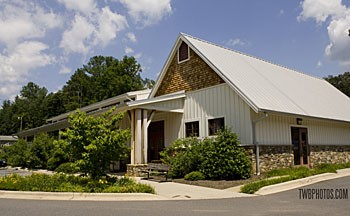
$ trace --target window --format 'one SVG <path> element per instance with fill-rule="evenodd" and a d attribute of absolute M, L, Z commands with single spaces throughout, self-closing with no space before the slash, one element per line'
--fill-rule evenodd
<path fill-rule="evenodd" d="M 189 50 L 188 45 L 184 42 L 183 41 L 179 48 L 178 53 L 178 59 L 179 63 L 181 62 L 189 59 Z"/>
<path fill-rule="evenodd" d="M 193 122 L 189 122 L 185 123 L 186 137 L 198 137 L 199 135 L 199 121 L 195 121 Z"/>
<path fill-rule="evenodd" d="M 209 126 L 208 128 L 209 136 L 215 135 L 220 129 L 224 128 L 224 117 L 220 117 L 222 118 L 209 119 L 208 122 L 208 126 Z"/>

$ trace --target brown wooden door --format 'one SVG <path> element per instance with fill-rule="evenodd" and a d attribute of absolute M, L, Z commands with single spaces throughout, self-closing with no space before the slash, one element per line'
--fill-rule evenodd
<path fill-rule="evenodd" d="M 148 162 L 150 162 L 156 160 L 160 160 L 160 157 L 159 152 L 161 152 L 164 148 L 164 121 L 157 121 L 155 122 L 151 122 L 148 128 Z"/>
<path fill-rule="evenodd" d="M 307 128 L 292 127 L 291 130 L 292 139 L 294 158 L 294 165 L 301 165 L 308 164 L 309 149 L 308 144 L 308 139 Z"/>

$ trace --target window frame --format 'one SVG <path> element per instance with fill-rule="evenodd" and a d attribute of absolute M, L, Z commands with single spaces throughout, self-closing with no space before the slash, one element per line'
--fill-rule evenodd
<path fill-rule="evenodd" d="M 179 64 L 187 61 L 190 60 L 190 49 L 188 45 L 188 44 L 183 41 L 182 42 L 178 48 L 177 51 L 178 62 Z M 187 58 L 182 60 L 180 60 L 180 47 L 183 45 L 181 44 L 185 44 L 187 47 Z"/>
<path fill-rule="evenodd" d="M 185 124 L 185 128 L 184 126 L 185 134 L 184 132 L 185 138 L 192 137 L 200 137 L 200 121 L 198 120 L 189 120 L 191 121 L 186 121 Z M 188 124 L 192 124 L 194 123 L 198 123 L 198 132 L 197 136 L 187 136 L 187 129 L 186 125 Z M 193 128 L 192 129 L 193 131 Z"/>
<path fill-rule="evenodd" d="M 215 117 L 207 118 L 207 132 L 208 136 L 216 136 L 216 132 L 221 129 L 224 128 L 225 128 L 226 124 L 226 120 L 225 116 L 219 116 Z M 216 130 L 214 134 L 210 134 L 210 125 L 209 121 L 213 120 L 217 120 L 215 119 L 223 119 L 223 126 L 221 127 L 217 130 Z"/>

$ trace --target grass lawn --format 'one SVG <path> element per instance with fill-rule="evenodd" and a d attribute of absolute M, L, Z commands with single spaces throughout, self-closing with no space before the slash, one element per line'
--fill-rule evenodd
<path fill-rule="evenodd" d="M 34 173 L 34 174 L 26 176 L 22 176 L 15 174 L 8 175 L 4 177 L 0 177 L 0 190 L 27 191 L 59 192 L 77 192 L 100 193 L 155 193 L 154 188 L 148 185 L 135 182 L 135 180 L 129 178 L 105 177 L 98 180 L 94 180 L 88 177 L 84 177 L 71 175 L 61 174 L 55 174 L 51 175 Z"/>
<path fill-rule="evenodd" d="M 264 179 L 256 181 L 246 184 L 241 188 L 241 192 L 251 194 L 255 193 L 257 191 L 261 188 L 266 186 L 280 183 L 297 179 L 299 179 L 314 175 L 325 173 L 335 173 L 339 169 L 350 168 L 350 163 L 346 163 L 342 164 L 321 164 L 312 169 L 305 167 L 298 167 L 294 168 L 280 169 L 272 170 L 266 173 L 266 177 L 269 179 Z"/>

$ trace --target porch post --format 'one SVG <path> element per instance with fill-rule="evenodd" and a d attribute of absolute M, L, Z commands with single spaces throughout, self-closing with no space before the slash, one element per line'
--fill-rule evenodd
<path fill-rule="evenodd" d="M 135 145 L 135 164 L 141 164 L 142 162 L 142 142 L 141 119 L 141 109 L 135 109 Z"/>
<path fill-rule="evenodd" d="M 135 115 L 134 110 L 130 110 L 130 123 L 131 127 L 130 125 L 131 133 L 131 145 L 130 143 L 131 151 L 131 164 L 135 164 L 135 125 L 134 127 L 135 121 Z"/>
<path fill-rule="evenodd" d="M 148 161 L 148 156 L 147 158 L 148 154 L 148 127 L 147 120 L 148 122 L 147 115 L 147 110 L 144 109 L 143 112 L 143 118 L 142 127 L 143 133 L 142 131 L 143 135 L 143 157 L 144 155 L 143 160 L 144 158 L 143 163 L 145 163 L 145 165 Z"/>

